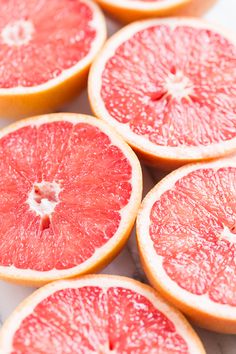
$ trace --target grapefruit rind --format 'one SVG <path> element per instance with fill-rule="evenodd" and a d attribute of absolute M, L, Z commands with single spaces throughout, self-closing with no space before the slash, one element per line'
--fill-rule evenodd
<path fill-rule="evenodd" d="M 165 314 L 176 327 L 177 331 L 185 340 L 189 347 L 189 353 L 194 354 L 204 354 L 206 353 L 200 340 L 195 332 L 185 318 L 179 311 L 172 307 L 163 299 L 158 295 L 154 289 L 135 280 L 128 278 L 119 276 L 107 275 L 102 275 L 88 275 L 72 280 L 63 280 L 54 282 L 43 287 L 36 291 L 22 302 L 15 310 L 7 320 L 0 331 L 0 352 L 3 354 L 10 354 L 12 349 L 12 341 L 14 334 L 19 327 L 24 318 L 31 314 L 35 307 L 48 296 L 59 290 L 69 288 L 79 288 L 87 286 L 94 286 L 103 288 L 105 290 L 111 287 L 121 287 L 132 290 L 146 297 L 154 306 Z"/>
<path fill-rule="evenodd" d="M 137 222 L 137 240 L 141 261 L 146 274 L 152 285 L 167 299 L 175 306 L 185 313 L 192 321 L 201 327 L 218 332 L 232 334 L 236 334 L 236 308 L 225 304 L 219 304 L 210 300 L 207 294 L 199 296 L 191 293 L 177 285 L 166 273 L 162 265 L 163 257 L 158 255 L 155 250 L 149 234 L 149 216 L 153 205 L 161 196 L 164 193 L 174 186 L 177 181 L 188 174 L 199 169 L 206 168 L 236 167 L 236 161 L 230 158 L 226 158 L 209 163 L 193 164 L 185 166 L 174 171 L 161 180 L 147 195 L 144 199 L 138 213 Z"/>
<path fill-rule="evenodd" d="M 31 116 L 37 114 L 47 113 L 53 111 L 56 107 L 60 106 L 75 96 L 85 87 L 90 65 L 102 47 L 106 39 L 106 25 L 104 16 L 98 5 L 90 0 L 83 0 L 93 11 L 93 18 L 92 23 L 97 33 L 96 37 L 93 42 L 91 49 L 87 55 L 75 65 L 72 67 L 63 71 L 58 77 L 52 79 L 45 83 L 31 87 L 17 87 L 6 89 L 0 87 L 0 109 L 1 113 L 4 118 L 17 118 Z"/>
<path fill-rule="evenodd" d="M 177 6 L 191 2 L 193 0 L 175 0 L 149 1 L 131 0 L 133 1 L 127 0 L 120 0 L 118 6 L 121 8 L 130 9 L 134 9 L 132 10 L 138 9 L 143 11 L 152 10 L 152 11 L 157 9 L 161 10 L 169 8 L 169 9 L 174 6 Z M 113 5 L 118 3 L 116 0 L 99 0 L 96 2 L 101 2 L 111 4 Z"/>
<path fill-rule="evenodd" d="M 146 18 L 159 17 L 173 16 L 182 15 L 200 15 L 209 9 L 217 0 L 174 0 L 150 1 L 146 1 L 132 0 L 134 1 L 126 0 L 122 0 L 118 2 L 115 0 L 96 0 L 99 5 L 105 10 L 113 16 L 123 22 L 129 22 Z"/>
<path fill-rule="evenodd" d="M 106 121 L 117 130 L 131 147 L 137 152 L 141 159 L 149 165 L 161 167 L 166 170 L 176 168 L 188 163 L 210 160 L 226 156 L 231 154 L 236 151 L 236 138 L 226 141 L 213 144 L 206 146 L 180 146 L 176 147 L 156 145 L 146 138 L 132 132 L 128 125 L 120 123 L 111 116 L 107 110 L 101 96 L 102 79 L 101 79 L 103 71 L 108 60 L 114 55 L 117 48 L 123 43 L 131 38 L 137 32 L 155 25 L 166 24 L 172 27 L 180 25 L 185 25 L 197 28 L 204 28 L 212 30 L 224 36 L 236 45 L 236 40 L 230 32 L 221 27 L 196 18 L 181 17 L 177 18 L 171 18 L 146 20 L 133 23 L 123 28 L 109 39 L 95 61 L 92 65 L 89 75 L 88 88 L 89 98 L 92 110 L 97 117 Z"/>
<path fill-rule="evenodd" d="M 51 114 L 25 119 L 17 122 L 5 128 L 0 131 L 0 139 L 7 134 L 25 126 L 30 125 L 38 126 L 45 123 L 60 121 L 66 121 L 74 124 L 84 122 L 95 126 L 108 135 L 111 141 L 115 146 L 119 147 L 130 163 L 132 167 L 132 193 L 129 202 L 120 212 L 122 218 L 117 231 L 109 241 L 100 248 L 86 261 L 75 267 L 63 270 L 38 271 L 27 269 L 19 269 L 13 266 L 8 267 L 0 266 L 0 278 L 6 280 L 16 283 L 34 286 L 39 286 L 58 279 L 74 277 L 78 275 L 85 274 L 98 271 L 107 265 L 121 250 L 125 244 L 129 236 L 134 223 L 141 200 L 142 194 L 142 173 L 140 164 L 137 157 L 132 150 L 120 137 L 116 132 L 105 123 L 90 116 L 70 113 L 59 113 L 57 114 Z"/>

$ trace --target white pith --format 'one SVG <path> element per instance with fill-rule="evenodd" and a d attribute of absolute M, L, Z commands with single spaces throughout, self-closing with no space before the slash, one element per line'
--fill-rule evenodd
<path fill-rule="evenodd" d="M 193 93 L 193 85 L 189 79 L 189 78 L 185 76 L 182 72 L 178 71 L 177 72 L 176 74 L 170 74 L 166 79 L 165 85 L 164 86 L 167 91 L 168 94 L 177 99 L 181 99 L 185 97 L 187 98 L 187 97 Z"/>
<path fill-rule="evenodd" d="M 35 212 L 38 215 L 42 217 L 47 215 L 51 215 L 53 213 L 56 206 L 59 202 L 59 194 L 61 190 L 61 189 L 58 183 L 54 182 L 51 182 L 43 181 L 35 184 L 29 194 L 27 202 L 29 205 L 31 210 Z M 51 201 L 46 198 L 42 198 L 41 202 L 37 204 L 36 197 L 36 196 L 34 188 L 36 186 L 41 190 L 43 191 L 45 187 L 50 188 L 54 191 L 55 195 L 57 201 Z"/>
<path fill-rule="evenodd" d="M 97 34 L 91 46 L 89 53 L 81 60 L 75 65 L 70 68 L 65 70 L 58 76 L 52 79 L 45 83 L 36 86 L 30 87 L 25 87 L 21 86 L 13 87 L 8 89 L 0 88 L 0 95 L 9 95 L 16 94 L 23 95 L 27 94 L 40 92 L 48 89 L 52 87 L 56 86 L 65 81 L 91 64 L 92 61 L 98 52 L 101 48 L 106 38 L 106 28 L 104 16 L 99 8 L 93 1 L 89 0 L 80 0 L 91 8 L 93 12 L 93 18 L 90 23 L 91 27 L 95 28 Z"/>
<path fill-rule="evenodd" d="M 1 32 L 1 35 L 3 43 L 9 46 L 20 46 L 28 44 L 32 38 L 34 32 L 34 28 L 33 24 L 30 20 L 26 20 L 22 19 L 23 20 L 18 20 L 11 22 L 4 27 Z"/>
<path fill-rule="evenodd" d="M 59 290 L 67 288 L 79 288 L 87 286 L 96 286 L 103 288 L 105 293 L 110 287 L 122 287 L 136 292 L 144 296 L 158 309 L 166 315 L 175 326 L 178 332 L 184 339 L 188 345 L 190 354 L 204 354 L 205 352 L 199 339 L 189 324 L 179 312 L 164 301 L 154 290 L 147 286 L 142 285 L 138 282 L 124 277 L 100 275 L 90 275 L 71 281 L 58 281 L 50 284 L 40 289 L 33 294 L 20 305 L 6 322 L 0 333 L 0 351 L 6 354 L 10 354 L 12 349 L 12 341 L 15 331 L 19 328 L 20 324 L 25 317 L 31 314 L 34 309 L 42 300 Z"/>
<path fill-rule="evenodd" d="M 108 134 L 112 144 L 113 144 L 120 148 L 132 166 L 132 179 L 131 177 L 132 193 L 129 202 L 120 212 L 121 217 L 121 221 L 117 231 L 111 239 L 94 253 L 91 257 L 81 264 L 73 268 L 61 270 L 54 269 L 47 271 L 37 271 L 29 269 L 19 269 L 14 266 L 6 267 L 0 265 L 0 276 L 4 277 L 8 276 L 15 279 L 34 281 L 41 281 L 46 282 L 75 275 L 84 272 L 102 259 L 106 258 L 116 247 L 118 243 L 122 240 L 126 231 L 133 223 L 136 216 L 137 210 L 141 201 L 142 191 L 142 174 L 140 164 L 136 156 L 128 145 L 106 124 L 99 120 L 90 116 L 70 113 L 60 113 L 58 114 L 51 114 L 23 120 L 17 122 L 5 128 L 0 131 L 0 139 L 7 134 L 28 125 L 39 126 L 45 123 L 60 121 L 65 121 L 70 122 L 73 124 L 84 123 L 88 123 L 97 127 Z"/>
<path fill-rule="evenodd" d="M 225 225 L 223 231 L 219 237 L 219 238 L 227 241 L 230 242 L 231 245 L 236 244 L 236 234 L 231 232 L 229 228 L 226 226 Z"/>
<path fill-rule="evenodd" d="M 136 22 L 127 26 L 118 32 L 109 39 L 93 64 L 90 72 L 88 86 L 89 97 L 93 110 L 98 117 L 106 121 L 116 129 L 131 146 L 139 150 L 156 157 L 160 157 L 169 159 L 189 161 L 207 158 L 213 158 L 223 156 L 236 150 L 236 138 L 222 142 L 216 143 L 206 146 L 201 145 L 197 146 L 180 146 L 174 147 L 157 145 L 144 136 L 136 134 L 130 129 L 128 124 L 124 124 L 120 123 L 110 115 L 106 108 L 103 100 L 101 96 L 102 79 L 101 79 L 103 71 L 108 60 L 113 56 L 120 45 L 131 38 L 136 33 L 146 28 L 161 24 L 165 24 L 174 29 L 177 25 L 190 26 L 196 28 L 205 28 L 219 33 L 224 36 L 236 45 L 236 40 L 234 36 L 226 30 L 217 25 L 206 22 L 200 19 L 190 18 L 161 18 Z M 187 93 L 191 93 L 191 82 L 184 80 L 186 90 L 187 83 Z M 170 90 L 174 91 L 173 85 Z"/>
<path fill-rule="evenodd" d="M 210 163 L 189 165 L 173 172 L 166 177 L 151 190 L 145 198 L 143 202 L 137 218 L 138 243 L 143 257 L 151 273 L 163 289 L 174 297 L 190 307 L 211 315 L 221 318 L 234 319 L 236 318 L 236 307 L 220 304 L 211 300 L 207 294 L 201 295 L 196 295 L 189 292 L 182 288 L 167 275 L 162 265 L 163 257 L 157 254 L 154 248 L 154 244 L 149 234 L 150 214 L 153 205 L 161 196 L 161 195 L 173 187 L 176 182 L 180 179 L 193 171 L 204 168 L 211 168 L 218 169 L 224 167 L 236 167 L 236 162 L 232 159 L 223 159 Z M 223 237 L 219 234 L 219 238 Z"/>
<path fill-rule="evenodd" d="M 144 10 L 142 11 L 149 10 L 165 10 L 166 8 L 170 8 L 175 6 L 181 4 L 189 3 L 192 0 L 164 0 L 155 2 L 151 1 L 147 1 L 145 2 L 137 0 L 132 0 L 134 1 L 128 0 L 119 0 L 119 2 L 116 0 L 102 0 L 100 1 L 109 5 L 110 4 L 120 8 L 124 8 L 136 10 Z"/>

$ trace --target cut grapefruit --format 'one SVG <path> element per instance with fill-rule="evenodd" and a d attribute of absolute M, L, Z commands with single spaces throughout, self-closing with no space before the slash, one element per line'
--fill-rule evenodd
<path fill-rule="evenodd" d="M 56 279 L 71 277 L 80 274 L 95 271 L 108 263 L 123 246 L 133 225 L 140 202 L 142 190 L 142 179 L 139 161 L 129 146 L 104 123 L 94 118 L 75 114 L 62 113 L 42 116 L 20 121 L 1 131 L 0 138 L 0 189 L 1 193 L 0 210 L 0 278 L 33 285 L 40 285 Z"/>
<path fill-rule="evenodd" d="M 101 7 L 115 18 L 123 22 L 129 22 L 146 18 L 155 17 L 161 17 L 183 15 L 188 15 L 197 16 L 202 14 L 210 8 L 217 0 L 118 0 L 95 0 Z"/>
<path fill-rule="evenodd" d="M 234 37 L 214 26 L 197 19 L 189 18 L 169 18 L 136 22 L 126 27 L 116 34 L 109 40 L 92 66 L 89 79 L 89 94 L 92 108 L 97 116 L 110 123 L 139 154 L 143 160 L 151 164 L 167 169 L 175 168 L 188 162 L 206 160 L 223 156 L 236 150 L 236 42 Z"/>
<path fill-rule="evenodd" d="M 98 6 L 89 0 L 49 0 L 7 0 L 0 0 L 1 13 L 0 18 L 0 113 L 2 117 L 14 117 L 27 116 L 51 111 L 76 95 L 85 84 L 89 67 L 92 61 L 104 43 L 106 35 L 105 20 Z"/>
<path fill-rule="evenodd" d="M 236 195 L 236 162 L 229 159 L 223 159 L 215 162 L 185 166 L 175 171 L 162 180 L 147 196 L 144 200 L 138 216 L 137 227 L 138 243 L 142 261 L 147 275 L 154 286 L 168 299 L 179 308 L 197 324 L 211 330 L 228 333 L 236 333 Z"/>
<path fill-rule="evenodd" d="M 171 307 L 150 287 L 128 278 L 115 276 L 99 275 L 90 275 L 75 280 L 54 282 L 38 290 L 21 304 L 10 317 L 3 327 L 0 334 L 0 348 L 1 354 L 21 354 L 34 353 L 53 354 L 57 353 L 84 354 L 106 354 L 111 353 L 122 354 L 126 353 L 147 354 L 175 353 L 180 354 L 205 354 L 204 349 L 196 334 L 182 315 L 178 311 Z"/>

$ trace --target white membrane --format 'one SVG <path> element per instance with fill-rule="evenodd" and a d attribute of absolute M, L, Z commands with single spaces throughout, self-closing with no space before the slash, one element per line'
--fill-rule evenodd
<path fill-rule="evenodd" d="M 32 22 L 28 20 L 25 20 L 21 19 L 23 20 L 19 20 L 12 22 L 11 22 L 4 27 L 1 33 L 2 38 L 3 42 L 4 43 L 9 46 L 20 46 L 28 44 L 31 40 L 34 32 L 34 27 Z"/>

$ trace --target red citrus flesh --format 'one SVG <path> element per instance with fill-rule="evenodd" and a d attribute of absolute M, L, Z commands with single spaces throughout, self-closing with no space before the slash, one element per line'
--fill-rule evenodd
<path fill-rule="evenodd" d="M 35 0 L 12 0 L 8 1 L 0 0 L 0 6 L 1 10 L 0 21 L 0 88 L 31 87 L 43 84 L 57 77 L 64 71 L 72 67 L 84 58 L 90 51 L 94 40 L 96 36 L 96 30 L 92 23 L 94 15 L 92 9 L 86 1 L 80 0 L 68 1 L 70 0 L 51 1 L 43 0 L 39 1 Z"/>
<path fill-rule="evenodd" d="M 135 189 L 132 184 L 133 168 L 128 156 L 119 145 L 115 143 L 106 131 L 107 126 L 100 128 L 100 123 L 89 117 L 80 118 L 75 115 L 51 115 L 52 122 L 47 116 L 30 120 L 21 127 L 2 136 L 0 140 L 0 188 L 1 192 L 0 211 L 0 265 L 5 269 L 9 269 L 13 266 L 20 270 L 33 270 L 37 271 L 64 270 L 78 266 L 90 258 L 100 248 L 109 242 L 116 233 L 122 221 L 126 218 L 135 217 L 135 211 L 130 210 L 126 216 L 122 215 L 123 210 L 130 202 Z M 137 193 L 141 195 L 141 186 Z M 124 229 L 132 226 L 123 225 Z"/>
<path fill-rule="evenodd" d="M 173 350 L 173 353 L 188 353 L 188 349 L 184 340 L 177 332 L 173 324 L 144 297 L 130 290 L 112 287 L 105 293 L 101 287 L 85 287 L 80 289 L 67 289 L 58 291 L 41 302 L 23 322 L 13 339 L 13 353 L 31 353 L 40 351 L 44 353 L 55 353 L 56 348 L 60 348 L 61 353 L 67 352 L 69 348 L 71 353 L 79 353 L 98 352 L 98 347 L 105 348 L 109 342 L 109 349 L 121 353 L 127 352 L 127 349 L 136 353 L 147 353 L 150 348 L 161 346 L 163 351 Z M 61 329 L 58 334 L 56 328 Z"/>
<path fill-rule="evenodd" d="M 195 295 L 207 295 L 213 302 L 232 306 L 236 306 L 236 266 L 235 262 L 236 256 L 236 202 L 236 167 L 223 167 L 218 169 L 212 168 L 200 168 L 179 179 L 170 189 L 162 194 L 152 207 L 150 215 L 150 226 L 149 231 L 156 253 L 163 257 L 163 268 L 170 278 L 180 287 Z"/>
<path fill-rule="evenodd" d="M 236 93 L 235 89 L 236 81 L 235 67 L 236 57 L 236 47 L 229 39 L 209 28 L 204 28 L 204 23 L 198 26 L 184 25 L 176 19 L 173 23 L 168 24 L 168 20 L 164 23 L 155 24 L 147 26 L 140 24 L 140 30 L 135 33 L 118 45 L 107 60 L 102 73 L 101 96 L 108 114 L 116 121 L 128 127 L 132 133 L 144 137 L 149 141 L 159 146 L 177 147 L 182 146 L 194 147 L 199 145 L 204 146 L 229 140 L 236 137 Z"/>

